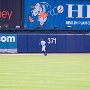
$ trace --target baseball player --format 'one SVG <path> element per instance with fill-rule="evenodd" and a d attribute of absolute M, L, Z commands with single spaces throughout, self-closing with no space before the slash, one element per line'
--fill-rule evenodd
<path fill-rule="evenodd" d="M 42 52 L 43 52 L 45 56 L 47 56 L 46 47 L 46 42 L 42 39 L 40 43 L 40 44 L 42 47 Z"/>

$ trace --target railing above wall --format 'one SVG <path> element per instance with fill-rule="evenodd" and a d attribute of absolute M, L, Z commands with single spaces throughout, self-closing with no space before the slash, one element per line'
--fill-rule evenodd
<path fill-rule="evenodd" d="M 1 28 L 0 29 L 0 33 L 9 34 L 90 34 L 90 30 L 71 30 L 65 29 L 67 30 L 59 30 L 55 29 L 57 30 L 53 29 L 49 30 L 37 29 L 30 29 L 16 28 L 17 29 L 13 28 L 15 29 L 11 28 L 13 29 L 3 28 L 5 29 Z"/>

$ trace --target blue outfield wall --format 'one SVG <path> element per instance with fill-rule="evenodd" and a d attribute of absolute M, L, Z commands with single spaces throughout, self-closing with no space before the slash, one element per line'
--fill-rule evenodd
<path fill-rule="evenodd" d="M 23 34 L 16 36 L 18 37 L 17 42 L 17 44 L 18 52 L 27 53 L 28 51 L 28 35 L 21 35 Z"/>
<path fill-rule="evenodd" d="M 50 34 L 0 34 L 0 52 L 6 53 L 4 52 L 11 53 L 41 53 L 41 46 L 39 44 L 41 40 L 42 39 L 46 41 L 47 48 L 46 48 L 48 53 L 90 53 L 90 35 L 88 34 L 52 34 L 54 35 Z"/>
<path fill-rule="evenodd" d="M 41 46 L 39 44 L 41 39 L 43 39 L 47 42 L 46 46 L 47 44 L 47 48 L 46 48 L 48 53 L 71 53 L 69 52 L 73 53 L 71 52 L 76 53 L 81 53 L 79 52 L 84 53 L 86 53 L 84 52 L 89 53 L 90 51 L 90 35 L 88 34 L 57 34 L 59 35 L 55 34 L 51 35 L 53 34 L 42 34 L 44 35 L 40 34 L 39 35 L 35 34 L 31 35 L 32 34 L 25 34 L 21 35 L 23 34 L 19 35 L 21 34 L 17 35 L 17 47 L 18 53 L 41 53 Z"/>

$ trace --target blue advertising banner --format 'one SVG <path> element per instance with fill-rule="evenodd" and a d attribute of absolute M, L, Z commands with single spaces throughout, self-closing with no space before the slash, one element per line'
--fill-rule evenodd
<path fill-rule="evenodd" d="M 17 52 L 17 35 L 15 34 L 0 34 L 0 52 L 13 52 L 11 53 Z"/>
<path fill-rule="evenodd" d="M 67 30 L 67 28 L 73 30 L 88 30 L 90 29 L 89 25 L 90 27 L 90 1 L 79 1 L 81 0 L 77 1 L 73 0 L 74 1 L 64 0 L 24 0 L 24 27 L 26 28 L 37 29 L 35 28 L 40 27 L 42 29 L 54 29 L 56 27 L 60 30 Z"/>

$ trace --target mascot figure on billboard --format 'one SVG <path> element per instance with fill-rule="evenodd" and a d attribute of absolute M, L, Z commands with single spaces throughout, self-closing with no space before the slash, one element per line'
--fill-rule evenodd
<path fill-rule="evenodd" d="M 47 19 L 49 15 L 54 16 L 52 15 L 56 15 L 63 12 L 64 10 L 63 6 L 61 5 L 58 6 L 53 8 L 52 10 L 51 7 L 47 2 L 39 2 L 41 3 L 36 3 L 36 5 L 34 6 L 29 7 L 33 10 L 31 10 L 31 15 L 29 16 L 29 20 L 31 23 L 34 22 L 33 16 L 34 17 L 36 17 L 37 15 L 38 19 L 39 20 L 36 20 L 40 22 L 40 26 L 43 26 Z"/>

